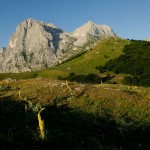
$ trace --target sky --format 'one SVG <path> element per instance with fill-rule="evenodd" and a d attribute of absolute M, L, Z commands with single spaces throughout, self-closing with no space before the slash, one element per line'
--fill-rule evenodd
<path fill-rule="evenodd" d="M 6 47 L 13 32 L 15 32 L 17 26 L 23 21 L 29 18 L 31 18 L 48 23 L 52 23 L 59 27 L 65 31 L 69 32 L 73 32 L 77 28 L 81 26 L 90 20 L 97 24 L 104 24 L 110 26 L 116 34 L 123 38 L 135 39 L 142 40 L 150 36 L 150 0 L 0 0 L 0 47 Z"/>

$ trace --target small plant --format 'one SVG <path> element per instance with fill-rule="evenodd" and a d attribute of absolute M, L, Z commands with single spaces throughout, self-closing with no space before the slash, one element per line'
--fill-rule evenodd
<path fill-rule="evenodd" d="M 8 84 L 7 86 L 0 86 L 0 91 L 7 91 L 11 90 L 11 88 Z"/>
<path fill-rule="evenodd" d="M 41 116 L 41 112 L 46 108 L 42 108 L 38 113 L 38 120 L 40 133 L 40 137 L 43 141 L 46 137 L 45 132 L 45 125 L 44 120 L 42 120 Z"/>
<path fill-rule="evenodd" d="M 21 95 L 21 92 L 20 89 L 18 94 L 20 99 L 24 100 L 26 102 L 25 105 L 25 111 L 28 112 L 26 111 L 31 110 L 33 115 L 32 116 L 31 118 L 35 118 L 36 115 L 38 119 L 38 123 L 40 132 L 40 137 L 43 141 L 46 137 L 45 132 L 45 125 L 44 120 L 42 120 L 41 116 L 41 112 L 46 108 L 42 108 L 42 106 L 38 103 L 34 104 L 30 101 L 27 100 L 25 96 L 24 99 Z"/>
<path fill-rule="evenodd" d="M 70 96 L 72 99 L 75 99 L 75 93 L 71 88 L 69 85 L 67 79 L 66 81 L 66 85 L 69 90 Z"/>
<path fill-rule="evenodd" d="M 105 58 L 109 58 L 109 56 L 105 54 L 104 56 Z"/>

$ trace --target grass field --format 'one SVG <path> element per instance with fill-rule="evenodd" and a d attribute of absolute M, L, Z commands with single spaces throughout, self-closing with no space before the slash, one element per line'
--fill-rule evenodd
<path fill-rule="evenodd" d="M 91 50 L 85 53 L 79 57 L 76 58 L 70 61 L 56 67 L 53 68 L 56 70 L 60 70 L 64 71 L 73 72 L 79 74 L 84 74 L 95 73 L 99 72 L 95 69 L 96 66 L 103 65 L 111 59 L 115 59 L 117 57 L 122 54 L 122 51 L 125 45 L 130 43 L 129 42 L 129 41 L 118 38 L 108 38 L 102 40 Z"/>
<path fill-rule="evenodd" d="M 1 89 L 5 86 L 10 87 L 0 91 L 0 118 L 1 122 L 0 127 L 0 143 L 1 147 L 7 149 L 7 145 L 10 145 L 16 149 L 30 149 L 28 148 L 37 149 L 71 149 L 91 149 L 95 150 L 100 149 L 149 149 L 150 147 L 149 140 L 150 136 L 150 89 L 148 88 L 122 85 L 102 84 L 97 85 L 83 84 L 72 82 L 66 83 L 65 81 L 61 81 L 49 79 L 36 78 L 27 80 L 5 82 L 1 80 L 0 85 Z M 44 140 L 40 138 L 37 115 L 41 108 L 46 108 L 42 111 L 41 116 L 45 124 L 44 128 L 46 137 Z"/>
<path fill-rule="evenodd" d="M 57 150 L 137 150 L 150 150 L 150 145 L 149 141 L 150 137 L 150 87 L 145 87 L 131 86 L 119 84 L 109 84 L 104 83 L 98 84 L 74 82 L 66 81 L 66 80 L 70 73 L 75 73 L 76 77 L 87 77 L 90 73 L 103 77 L 107 75 L 113 76 L 113 72 L 108 72 L 105 74 L 101 74 L 94 68 L 97 66 L 103 65 L 111 59 L 117 58 L 122 52 L 124 46 L 130 43 L 130 41 L 117 38 L 109 38 L 102 40 L 91 50 L 73 59 L 53 68 L 32 72 L 13 74 L 15 73 L 0 74 L 0 149 L 5 150 L 13 149 L 26 150 L 30 149 L 35 150 L 48 149 Z M 124 74 L 115 74 L 111 82 L 121 83 Z"/>

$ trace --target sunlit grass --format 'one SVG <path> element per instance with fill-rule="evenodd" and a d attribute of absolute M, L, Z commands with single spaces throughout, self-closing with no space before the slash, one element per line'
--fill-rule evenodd
<path fill-rule="evenodd" d="M 64 71 L 73 72 L 79 74 L 97 73 L 99 72 L 94 68 L 97 66 L 102 65 L 102 66 L 111 59 L 115 59 L 117 57 L 122 54 L 122 51 L 125 45 L 130 43 L 128 42 L 130 41 L 120 39 L 118 38 L 108 38 L 102 40 L 91 50 L 85 53 L 79 57 L 76 58 L 70 61 L 56 67 L 53 68 L 56 70 L 60 70 Z"/>

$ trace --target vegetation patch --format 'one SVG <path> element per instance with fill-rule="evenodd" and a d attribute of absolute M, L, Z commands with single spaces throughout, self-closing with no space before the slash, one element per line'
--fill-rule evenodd
<path fill-rule="evenodd" d="M 73 72 L 77 74 L 81 74 L 86 75 L 90 73 L 98 74 L 98 71 L 94 68 L 97 66 L 101 64 L 101 65 L 105 65 L 105 63 L 109 61 L 111 59 L 117 58 L 118 56 L 122 54 L 123 47 L 131 42 L 118 38 L 104 38 L 98 43 L 97 44 L 94 48 L 87 52 L 86 52 L 80 56 L 73 59 L 67 62 L 57 66 L 52 69 L 59 70 L 71 73 Z"/>
<path fill-rule="evenodd" d="M 10 91 L 0 91 L 0 118 L 1 122 L 0 127 L 0 142 L 1 148 L 8 149 L 8 145 L 17 149 L 53 149 L 68 149 L 72 150 L 79 149 L 88 149 L 92 150 L 103 149 L 149 149 L 150 145 L 148 140 L 150 133 L 150 106 L 149 99 L 146 95 L 149 93 L 149 89 L 142 87 L 138 87 L 122 85 L 118 85 L 100 84 L 96 85 L 86 84 L 80 84 L 76 82 L 68 82 L 39 78 L 35 79 L 25 80 L 6 83 L 2 82 L 3 86 L 8 85 L 14 89 Z"/>
<path fill-rule="evenodd" d="M 131 44 L 124 47 L 123 54 L 118 57 L 119 58 L 113 59 L 112 59 L 105 64 L 104 66 L 100 65 L 100 66 L 96 68 L 101 72 L 112 71 L 116 73 L 116 74 L 123 73 L 129 74 L 124 78 L 123 83 L 131 85 L 148 86 L 150 86 L 150 57 L 149 59 L 150 53 L 150 42 L 142 41 L 138 41 L 132 40 Z"/>
<path fill-rule="evenodd" d="M 45 149 L 78 150 L 82 150 L 113 149 L 117 150 L 136 149 L 150 149 L 149 138 L 150 140 L 150 87 L 145 87 L 117 84 L 107 84 L 110 83 L 115 83 L 122 80 L 123 76 L 125 76 L 124 83 L 128 84 L 149 86 L 145 82 L 149 83 L 149 69 L 147 65 L 149 61 L 148 57 L 143 54 L 143 48 L 148 56 L 149 43 L 140 41 L 134 41 L 124 40 L 117 38 L 108 38 L 100 41 L 97 46 L 82 55 L 60 65 L 52 68 L 38 71 L 15 74 L 10 73 L 6 74 L 0 74 L 0 88 L 0 143 L 1 149 L 10 149 L 8 148 L 26 150 L 30 149 L 37 150 Z M 146 65 L 142 68 L 140 63 L 143 59 L 142 65 Z M 134 63 L 138 64 L 136 68 Z M 136 61 L 137 58 L 140 62 Z M 124 60 L 125 64 L 121 61 Z"/>

